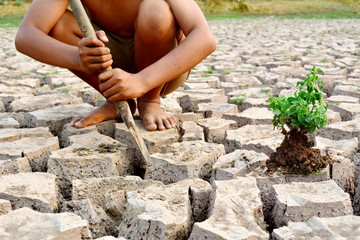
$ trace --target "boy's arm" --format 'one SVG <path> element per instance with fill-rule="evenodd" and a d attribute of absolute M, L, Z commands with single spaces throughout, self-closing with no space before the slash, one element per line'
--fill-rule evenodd
<path fill-rule="evenodd" d="M 78 53 L 77 47 L 63 43 L 47 35 L 62 16 L 66 10 L 68 3 L 66 0 L 34 0 L 32 3 L 21 24 L 18 32 L 16 36 L 15 43 L 17 50 L 39 61 L 56 66 L 72 69 L 76 68 Z M 54 52 L 60 53 L 58 57 L 54 58 Z"/>
<path fill-rule="evenodd" d="M 194 0 L 166 0 L 171 8 L 178 24 L 187 38 L 177 47 L 153 64 L 139 72 L 148 89 L 151 89 L 177 77 L 179 75 L 191 69 L 216 49 L 216 41 L 210 30 L 206 20 L 200 9 Z"/>
<path fill-rule="evenodd" d="M 68 4 L 67 0 L 34 0 L 31 5 L 20 26 L 15 39 L 15 43 L 17 50 L 39 61 L 49 64 L 74 70 L 81 70 L 81 63 L 79 60 L 79 56 L 78 47 L 61 42 L 48 35 L 51 30 L 63 15 L 67 8 Z"/>
<path fill-rule="evenodd" d="M 179 46 L 175 48 L 160 59 L 139 72 L 135 74 L 130 74 L 125 72 L 120 69 L 114 69 L 110 71 L 105 71 L 99 75 L 100 89 L 109 102 L 126 99 L 136 98 L 141 96 L 150 90 L 163 84 L 173 79 L 190 70 L 216 49 L 216 41 L 210 30 L 206 20 L 200 9 L 194 0 L 166 0 L 171 8 L 176 20 L 186 37 Z"/>

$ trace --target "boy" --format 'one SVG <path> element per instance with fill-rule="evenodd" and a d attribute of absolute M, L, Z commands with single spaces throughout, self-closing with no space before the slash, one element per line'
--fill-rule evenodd
<path fill-rule="evenodd" d="M 131 99 L 137 98 L 139 114 L 147 130 L 162 130 L 174 127 L 177 119 L 161 110 L 160 105 L 160 97 L 173 91 L 177 88 L 187 79 L 190 69 L 216 49 L 216 42 L 201 11 L 194 0 L 82 0 L 83 4 L 97 32 L 98 39 L 92 38 L 83 38 L 72 12 L 67 10 L 68 4 L 67 0 L 34 0 L 25 16 L 17 34 L 15 41 L 17 50 L 39 61 L 68 69 L 103 94 L 108 101 L 87 115 L 74 119 L 73 126 L 80 128 L 95 124 L 104 121 L 121 117 L 116 114 L 116 108 L 112 103 L 119 100 L 127 100 L 134 111 L 134 103 Z M 100 72 L 109 66 L 113 66 L 112 70 Z"/>

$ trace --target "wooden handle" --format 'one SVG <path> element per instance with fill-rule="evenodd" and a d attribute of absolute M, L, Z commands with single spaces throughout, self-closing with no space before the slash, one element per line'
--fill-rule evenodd
<path fill-rule="evenodd" d="M 68 1 L 76 19 L 80 29 L 84 37 L 96 37 L 96 34 L 94 29 L 91 23 L 83 6 L 80 0 L 68 0 Z"/>
<path fill-rule="evenodd" d="M 143 166 L 146 166 L 146 163 L 150 156 L 150 155 L 142 137 L 141 138 L 140 133 L 135 123 L 130 109 L 127 101 L 118 101 L 115 103 L 117 111 L 117 114 L 121 116 L 129 130 L 135 139 L 136 142 L 139 147 L 142 154 L 144 158 L 145 162 Z M 80 29 L 84 37 L 97 37 L 94 29 L 81 2 L 80 0 L 68 0 L 68 1 L 76 19 Z M 110 65 L 105 71 L 111 69 Z"/>

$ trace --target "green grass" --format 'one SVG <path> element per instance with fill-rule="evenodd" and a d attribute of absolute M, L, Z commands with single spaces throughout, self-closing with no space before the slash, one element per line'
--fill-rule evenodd
<path fill-rule="evenodd" d="M 261 17 L 273 17 L 281 19 L 360 19 L 360 14 L 349 12 L 351 13 L 329 13 L 307 14 L 290 14 L 270 15 L 266 15 L 242 14 L 229 14 L 225 13 L 213 14 L 207 14 L 205 18 L 209 21 L 217 20 L 238 19 L 260 18 Z"/>
<path fill-rule="evenodd" d="M 18 17 L 0 17 L 0 27 L 18 27 L 20 25 L 22 18 Z"/>
<path fill-rule="evenodd" d="M 211 13 L 209 14 L 205 14 L 206 18 L 208 21 L 217 20 L 235 19 L 255 18 L 259 18 L 262 16 L 260 15 L 245 14 L 237 13 L 239 14 L 233 13 Z"/>
<path fill-rule="evenodd" d="M 203 73 L 210 74 L 214 73 L 216 71 L 213 69 L 209 68 L 208 70 L 204 70 Z"/>
<path fill-rule="evenodd" d="M 358 19 L 360 18 L 360 14 L 356 13 L 348 12 L 337 12 L 339 13 L 333 12 L 335 13 L 328 13 L 308 14 L 295 14 L 289 15 L 291 14 L 280 15 L 275 16 L 281 19 Z"/>
<path fill-rule="evenodd" d="M 223 76 L 228 75 L 232 72 L 224 71 L 220 73 L 222 74 L 220 75 L 225 75 Z"/>
<path fill-rule="evenodd" d="M 341 19 L 360 18 L 360 0 L 260 0 L 244 1 L 248 7 L 248 11 L 241 13 L 236 12 L 236 10 L 232 10 L 237 3 L 235 0 L 220 0 L 212 1 L 196 0 L 199 5 L 205 14 L 207 20 L 239 19 L 244 18 L 257 18 L 263 16 L 274 16 L 280 18 L 293 19 L 291 18 L 314 19 Z M 22 18 L 25 14 L 30 4 L 30 1 L 21 0 L 18 1 L 8 0 L 8 3 L 0 5 L 0 27 L 18 27 Z M 206 2 L 210 2 L 212 5 L 206 5 Z"/>
<path fill-rule="evenodd" d="M 261 89 L 260 92 L 263 93 L 268 93 L 272 90 L 270 89 Z"/>
<path fill-rule="evenodd" d="M 230 99 L 228 102 L 228 103 L 237 105 L 241 105 L 244 101 L 246 98 L 247 97 L 238 97 L 236 98 Z"/>
<path fill-rule="evenodd" d="M 329 62 L 327 58 L 324 58 L 320 60 L 320 62 L 325 63 Z"/>
<path fill-rule="evenodd" d="M 58 92 L 69 92 L 71 89 L 71 87 L 60 87 L 53 89 Z"/>
<path fill-rule="evenodd" d="M 248 11 L 241 13 L 228 12 L 232 5 L 237 1 L 226 0 L 218 1 L 213 0 L 212 2 L 219 2 L 216 4 L 212 4 L 210 9 L 205 3 L 206 1 L 197 0 L 200 6 L 206 14 L 208 19 L 211 20 L 216 19 L 216 20 L 246 17 L 267 16 L 276 16 L 282 18 L 308 18 L 323 19 L 352 18 L 360 18 L 360 0 L 260 0 L 244 1 L 248 7 Z"/>
<path fill-rule="evenodd" d="M 59 74 L 59 72 L 58 71 L 54 71 L 52 72 L 43 72 L 39 74 L 43 76 L 54 75 Z"/>

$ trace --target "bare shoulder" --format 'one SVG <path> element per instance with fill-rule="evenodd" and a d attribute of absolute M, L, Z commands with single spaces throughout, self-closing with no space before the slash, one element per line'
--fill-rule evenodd
<path fill-rule="evenodd" d="M 33 0 L 23 20 L 22 25 L 31 25 L 36 27 L 40 29 L 45 32 L 50 30 L 56 23 L 64 13 L 66 11 L 68 4 L 67 0 Z"/>

